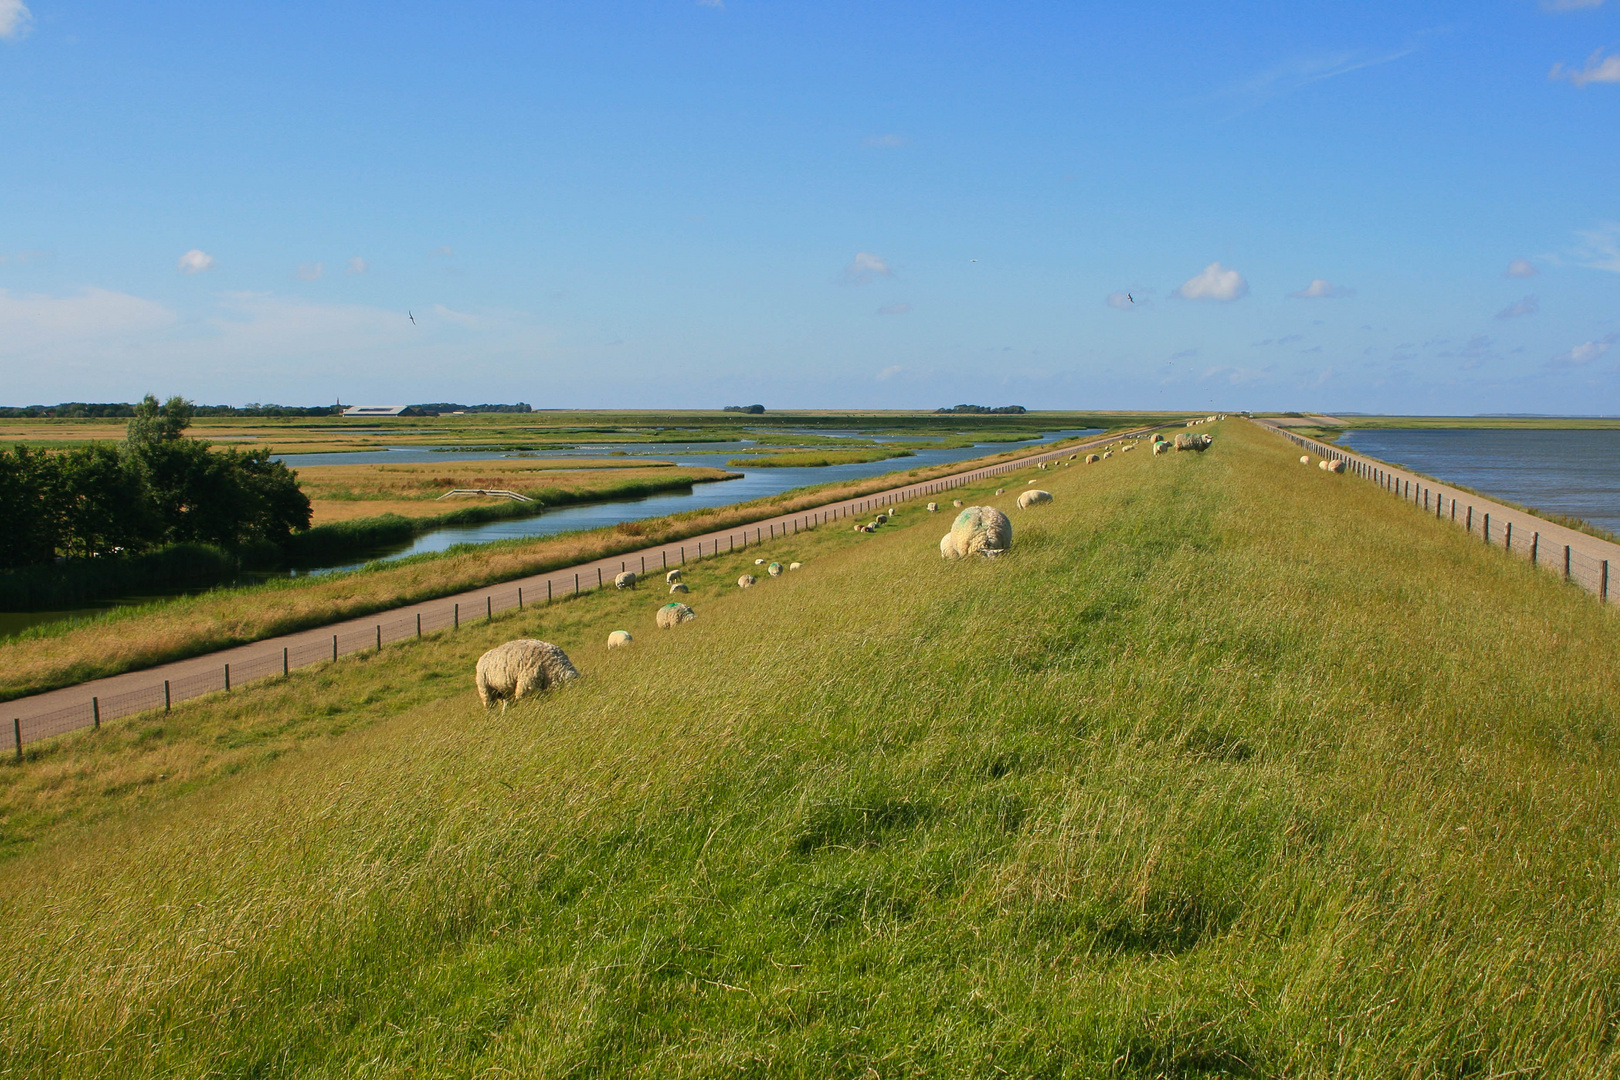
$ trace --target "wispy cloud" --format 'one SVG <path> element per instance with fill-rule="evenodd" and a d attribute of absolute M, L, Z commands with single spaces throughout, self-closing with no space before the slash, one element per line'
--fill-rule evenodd
<path fill-rule="evenodd" d="M 1529 260 L 1522 258 L 1515 258 L 1510 263 L 1503 276 L 1515 278 L 1529 278 L 1537 275 L 1539 271 Z"/>
<path fill-rule="evenodd" d="M 28 7 L 20 0 L 0 0 L 0 40 L 18 41 L 28 33 L 32 25 L 33 17 Z"/>
<path fill-rule="evenodd" d="M 901 302 L 883 305 L 877 310 L 877 314 L 882 315 L 902 315 L 908 313 L 911 309 L 911 305 L 908 303 Z"/>
<path fill-rule="evenodd" d="M 1309 85 L 1399 60 L 1414 53 L 1419 46 L 1414 42 L 1393 50 L 1371 53 L 1359 49 L 1295 56 L 1249 78 L 1224 88 L 1218 96 L 1238 100 L 1244 112 Z"/>
<path fill-rule="evenodd" d="M 346 273 L 352 275 L 365 274 L 368 269 L 368 262 L 362 257 L 356 256 L 349 259 L 347 264 Z"/>
<path fill-rule="evenodd" d="M 1200 273 L 1182 284 L 1174 294 L 1186 299 L 1231 302 L 1248 294 L 1248 283 L 1237 270 L 1225 267 L 1217 261 L 1210 264 Z"/>
<path fill-rule="evenodd" d="M 1620 53 L 1614 53 L 1604 57 L 1602 48 L 1598 48 L 1588 58 L 1583 68 L 1566 67 L 1561 63 L 1555 63 L 1549 73 L 1548 78 L 1552 80 L 1566 79 L 1576 86 L 1583 88 L 1592 83 L 1620 83 Z"/>
<path fill-rule="evenodd" d="M 180 257 L 177 264 L 178 269 L 183 273 L 190 275 L 200 273 L 211 269 L 215 264 L 214 258 L 199 249 L 191 249 Z"/>
<path fill-rule="evenodd" d="M 312 282 L 322 277 L 324 273 L 324 262 L 300 264 L 296 272 L 300 280 Z"/>
<path fill-rule="evenodd" d="M 1578 230 L 1579 244 L 1569 255 L 1578 264 L 1586 267 L 1620 273 L 1620 222 L 1606 222 L 1593 230 Z"/>
<path fill-rule="evenodd" d="M 99 343 L 168 328 L 178 320 L 174 313 L 161 305 L 129 294 L 88 287 L 76 295 L 14 294 L 0 288 L 0 326 L 5 327 L 0 355 L 15 359 L 38 347 L 54 351 L 77 344 Z"/>
<path fill-rule="evenodd" d="M 1508 319 L 1535 314 L 1539 311 L 1539 302 L 1536 295 L 1528 295 L 1519 301 L 1497 313 L 1497 319 Z"/>
<path fill-rule="evenodd" d="M 901 373 L 905 370 L 903 366 L 899 365 L 892 365 L 885 368 L 878 373 L 876 377 L 880 381 L 886 381 Z"/>
<path fill-rule="evenodd" d="M 863 145 L 870 147 L 888 149 L 902 147 L 910 143 L 909 137 L 897 134 L 869 135 L 863 141 Z"/>
<path fill-rule="evenodd" d="M 1342 286 L 1336 286 L 1322 279 L 1314 279 L 1306 288 L 1289 294 L 1290 298 L 1305 299 L 1320 299 L 1341 298 L 1355 295 L 1355 289 Z"/>
<path fill-rule="evenodd" d="M 1603 338 L 1576 345 L 1571 349 L 1552 358 L 1548 366 L 1554 368 L 1567 368 L 1587 365 L 1603 356 L 1620 336 L 1616 333 L 1611 333 Z"/>
<path fill-rule="evenodd" d="M 441 258 L 446 258 L 453 257 L 454 251 L 448 246 L 441 245 L 430 252 L 430 257 Z"/>
<path fill-rule="evenodd" d="M 865 284 L 878 277 L 893 277 L 893 272 L 887 261 L 879 255 L 867 252 L 857 252 L 852 261 L 844 270 L 844 279 L 857 284 Z"/>

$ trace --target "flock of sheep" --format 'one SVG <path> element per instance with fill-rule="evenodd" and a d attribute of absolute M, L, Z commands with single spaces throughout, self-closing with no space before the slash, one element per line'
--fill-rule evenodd
<path fill-rule="evenodd" d="M 561 648 L 544 641 L 521 639 L 504 643 L 484 653 L 477 662 L 475 680 L 480 698 L 487 710 L 498 700 L 504 713 L 507 702 L 572 681 L 580 675 Z M 942 558 L 959 559 L 977 555 L 990 558 L 1011 550 L 1013 526 L 1006 514 L 991 506 L 965 506 L 958 498 L 952 506 L 960 510 L 939 545 Z M 1178 433 L 1172 442 L 1155 432 L 1150 439 L 1155 456 L 1171 449 L 1202 452 L 1213 443 L 1208 434 Z M 659 628 L 668 629 L 696 618 L 696 613 L 687 604 L 672 600 L 657 611 L 655 621 Z M 1033 487 L 1035 480 L 1015 500 L 1020 511 L 1053 502 L 1052 493 Z M 1101 454 L 1086 454 L 1085 463 L 1092 464 L 1112 457 L 1116 445 L 1122 453 L 1136 449 L 1134 439 L 1106 445 Z M 854 524 L 855 532 L 874 533 L 898 512 L 892 509 L 876 514 L 871 522 Z M 681 570 L 675 568 L 664 576 L 672 594 L 687 594 Z M 614 630 L 607 638 L 607 648 L 628 647 L 634 639 L 628 631 Z M 625 570 L 613 578 L 617 590 L 637 588 L 638 574 Z M 758 558 L 754 561 L 773 579 L 785 571 L 781 563 Z M 1077 452 L 1065 460 L 1037 463 L 1037 469 L 1045 471 L 1051 466 L 1067 467 L 1080 457 Z M 738 588 L 751 588 L 759 581 L 753 573 L 745 573 L 737 580 Z M 1320 467 L 1333 472 L 1344 472 L 1344 462 L 1323 460 Z M 1205 420 L 1188 421 L 1189 427 L 1223 418 L 1212 416 Z M 930 513 L 940 509 L 937 501 L 925 504 Z M 802 564 L 792 561 L 785 570 L 798 570 Z M 1004 495 L 1006 488 L 997 488 L 996 495 Z"/>
<path fill-rule="evenodd" d="M 1345 461 L 1338 459 L 1320 459 L 1317 466 L 1322 470 L 1330 473 L 1341 474 L 1347 472 L 1347 465 Z M 1302 455 L 1299 460 L 1301 464 L 1306 465 L 1310 463 L 1309 455 Z"/>

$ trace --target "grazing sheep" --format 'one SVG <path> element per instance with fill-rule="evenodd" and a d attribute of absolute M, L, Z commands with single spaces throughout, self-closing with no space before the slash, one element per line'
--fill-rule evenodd
<path fill-rule="evenodd" d="M 1085 462 L 1087 464 L 1095 463 L 1100 460 L 1099 455 L 1093 453 L 1086 455 Z"/>
<path fill-rule="evenodd" d="M 1200 453 L 1208 447 L 1212 441 L 1209 436 L 1196 434 L 1183 433 L 1177 435 L 1174 441 L 1174 446 L 1177 451 L 1193 450 Z"/>
<path fill-rule="evenodd" d="M 1136 443 L 1128 443 L 1121 448 L 1121 452 L 1129 452 L 1134 450 Z"/>
<path fill-rule="evenodd" d="M 964 504 L 961 499 L 953 500 L 953 507 L 957 508 L 961 508 Z M 1034 481 L 1030 481 L 1030 483 L 1034 483 Z"/>
<path fill-rule="evenodd" d="M 1101 455 L 1104 460 L 1111 458 L 1113 455 L 1113 451 L 1110 450 L 1105 452 Z"/>
<path fill-rule="evenodd" d="M 1347 470 L 1347 463 L 1339 459 L 1334 459 L 1329 467 L 1329 471 L 1338 474 L 1344 474 Z"/>
<path fill-rule="evenodd" d="M 632 636 L 629 632 L 622 630 L 616 630 L 609 634 L 607 640 L 607 648 L 620 648 L 625 647 L 631 644 L 633 640 Z"/>
<path fill-rule="evenodd" d="M 657 627 L 665 629 L 672 628 L 680 623 L 693 620 L 696 616 L 695 612 L 688 606 L 682 603 L 670 602 L 660 608 L 656 615 Z"/>
<path fill-rule="evenodd" d="M 1305 465 L 1309 464 L 1309 455 L 1302 455 L 1299 459 L 1300 464 Z"/>
<path fill-rule="evenodd" d="M 740 576 L 737 582 L 739 588 L 750 588 L 755 584 L 757 579 L 751 574 L 745 574 Z"/>
<path fill-rule="evenodd" d="M 1027 485 L 1033 485 L 1037 483 L 1037 480 L 1033 479 L 1027 481 Z"/>
<path fill-rule="evenodd" d="M 683 576 L 682 571 L 678 569 L 669 571 L 666 575 L 665 578 L 667 584 L 673 584 L 681 581 Z"/>
<path fill-rule="evenodd" d="M 790 571 L 799 569 L 803 565 L 799 562 L 796 561 L 789 564 L 788 568 Z"/>
<path fill-rule="evenodd" d="M 625 571 L 615 575 L 614 582 L 615 588 L 621 590 L 635 587 L 638 579 L 636 572 Z"/>
<path fill-rule="evenodd" d="M 687 585 L 679 581 L 671 584 L 670 591 L 671 594 L 685 594 L 689 593 L 689 589 Z"/>
<path fill-rule="evenodd" d="M 931 513 L 938 511 L 938 502 L 930 502 L 926 504 L 926 510 Z"/>
<path fill-rule="evenodd" d="M 997 488 L 995 494 L 998 496 L 1002 495 L 1006 492 L 1004 488 Z"/>
<path fill-rule="evenodd" d="M 1032 489 L 1020 494 L 1017 504 L 1020 509 L 1026 509 L 1030 506 L 1053 501 L 1053 497 L 1049 492 L 1039 489 Z"/>
<path fill-rule="evenodd" d="M 1157 456 L 1166 452 L 1171 444 L 1164 442 L 1155 442 L 1153 445 L 1153 454 Z"/>
<path fill-rule="evenodd" d="M 767 573 L 772 577 L 779 577 L 783 571 L 782 565 L 778 562 L 771 562 L 767 568 Z"/>
<path fill-rule="evenodd" d="M 940 551 L 943 558 L 963 558 L 973 555 L 992 557 L 1010 549 L 1012 541 L 1012 524 L 1004 514 L 992 507 L 976 507 L 965 508 L 955 519 L 950 531 L 940 541 Z"/>
<path fill-rule="evenodd" d="M 757 566 L 766 564 L 764 558 L 756 558 L 753 563 Z"/>
<path fill-rule="evenodd" d="M 889 519 L 889 515 L 880 512 L 874 519 L 874 523 L 879 525 L 886 524 Z"/>
<path fill-rule="evenodd" d="M 504 713 L 507 701 L 514 702 L 537 690 L 546 690 L 579 677 L 579 673 L 562 650 L 553 644 L 531 639 L 520 639 L 507 642 L 489 650 L 480 657 L 476 666 L 475 681 L 480 698 L 486 709 L 499 700 Z"/>

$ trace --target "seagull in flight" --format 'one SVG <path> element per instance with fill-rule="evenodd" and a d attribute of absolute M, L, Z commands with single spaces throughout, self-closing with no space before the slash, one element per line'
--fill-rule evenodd
<path fill-rule="evenodd" d="M 408 310 L 408 316 L 413 325 L 415 325 L 414 314 Z"/>
<path fill-rule="evenodd" d="M 1127 297 L 1130 302 L 1134 304 L 1134 297 L 1129 293 L 1127 293 Z"/>

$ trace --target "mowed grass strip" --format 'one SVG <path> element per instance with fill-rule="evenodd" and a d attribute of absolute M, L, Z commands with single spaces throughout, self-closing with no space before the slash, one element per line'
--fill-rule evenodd
<path fill-rule="evenodd" d="M 710 564 L 690 599 L 700 619 L 669 632 L 651 627 L 661 589 L 564 604 L 178 711 L 195 734 L 159 735 L 129 758 L 229 728 L 313 732 L 273 761 L 247 759 L 123 813 L 87 780 L 64 802 L 104 808 L 94 826 L 58 812 L 0 874 L 0 1069 L 21 1075 L 701 1075 L 1386 1076 L 1613 1075 L 1620 987 L 1614 868 L 1616 622 L 1587 596 L 1358 482 L 1298 466 L 1290 444 L 1242 423 L 1224 423 L 1207 454 L 1132 455 L 1009 478 L 996 498 L 1015 520 L 1015 551 L 999 560 L 943 563 L 936 546 L 949 518 L 910 508 L 877 536 L 817 534 L 803 569 L 744 591 L 725 583 L 752 560 Z M 565 646 L 586 678 L 557 694 L 486 716 L 470 688 L 472 661 L 487 644 L 528 633 Z M 85 735 L 9 770 L 14 787 L 76 755 L 89 774 L 118 766 Z M 1025 512 L 1010 507 L 1031 476 L 1058 501 Z M 637 634 L 633 647 L 608 653 L 601 641 L 617 627 Z"/>

